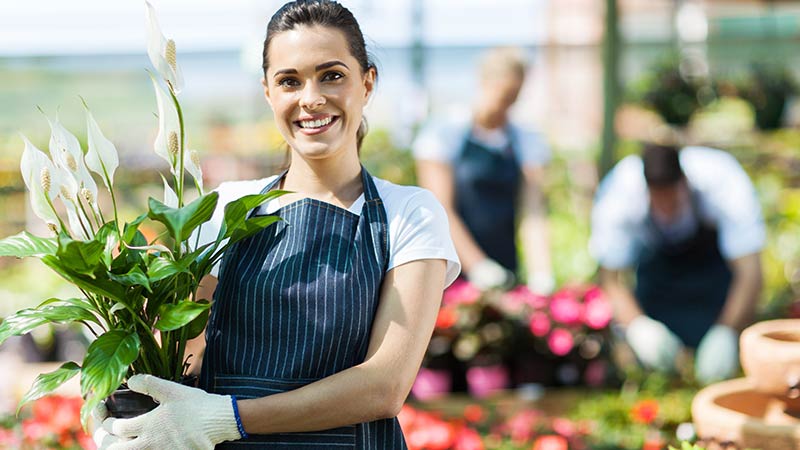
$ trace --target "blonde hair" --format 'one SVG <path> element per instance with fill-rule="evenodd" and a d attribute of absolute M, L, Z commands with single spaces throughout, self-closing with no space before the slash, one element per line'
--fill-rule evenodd
<path fill-rule="evenodd" d="M 517 75 L 520 79 L 524 79 L 529 65 L 522 49 L 517 47 L 497 47 L 486 51 L 481 58 L 479 68 L 479 73 L 482 79 L 493 77 L 509 75 Z"/>

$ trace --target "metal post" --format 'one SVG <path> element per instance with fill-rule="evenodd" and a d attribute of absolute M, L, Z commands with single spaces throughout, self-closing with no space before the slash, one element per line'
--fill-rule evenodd
<path fill-rule="evenodd" d="M 617 0 L 606 0 L 605 33 L 603 44 L 603 71 L 604 77 L 603 81 L 604 97 L 604 118 L 602 138 L 602 146 L 598 169 L 601 177 L 605 175 L 613 166 L 615 162 L 615 150 L 616 137 L 614 127 L 614 122 L 619 96 L 619 72 L 618 68 L 620 39 L 618 33 L 618 19 Z"/>

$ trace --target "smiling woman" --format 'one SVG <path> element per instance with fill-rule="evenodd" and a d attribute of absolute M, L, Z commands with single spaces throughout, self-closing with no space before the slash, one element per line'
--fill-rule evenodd
<path fill-rule="evenodd" d="M 362 112 L 374 89 L 377 71 L 369 60 L 358 23 L 348 10 L 334 1 L 315 0 L 286 3 L 270 20 L 263 52 L 263 91 L 291 153 L 290 167 L 282 174 L 262 179 L 224 183 L 216 190 L 221 197 L 211 222 L 222 228 L 224 205 L 245 195 L 282 188 L 293 192 L 256 208 L 251 215 L 275 214 L 283 220 L 232 246 L 225 253 L 220 267 L 201 283 L 206 290 L 214 289 L 212 310 L 205 336 L 206 346 L 198 390 L 152 377 L 133 377 L 128 382 L 130 389 L 150 394 L 161 403 L 154 411 L 132 419 L 107 419 L 104 428 L 113 432 L 99 443 L 103 448 L 237 448 L 256 445 L 260 448 L 367 448 L 398 449 L 407 448 L 396 416 L 414 381 L 433 329 L 443 289 L 453 281 L 461 269 L 449 234 L 446 213 L 431 193 L 421 188 L 396 185 L 369 175 L 359 162 L 358 148 L 366 130 Z M 201 244 L 219 233 L 212 224 L 198 234 Z"/>

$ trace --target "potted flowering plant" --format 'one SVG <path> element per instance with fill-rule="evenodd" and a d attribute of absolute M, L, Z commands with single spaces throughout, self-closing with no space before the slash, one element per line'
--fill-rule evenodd
<path fill-rule="evenodd" d="M 78 374 L 84 401 L 80 418 L 85 425 L 91 410 L 133 374 L 144 373 L 179 382 L 186 367 L 184 356 L 186 342 L 203 332 L 211 302 L 197 296 L 198 282 L 209 273 L 228 247 L 279 220 L 271 215 L 248 218 L 248 210 L 283 193 L 279 191 L 261 195 L 249 195 L 227 204 L 217 241 L 200 245 L 193 233 L 213 216 L 219 198 L 216 192 L 204 193 L 198 154 L 186 148 L 183 116 L 178 97 L 184 81 L 176 62 L 175 42 L 164 38 L 151 5 L 147 2 L 148 54 L 159 78 L 151 74 L 157 102 L 159 131 L 154 144 L 155 152 L 169 164 L 171 183 L 164 177 L 164 201 L 150 198 L 147 211 L 129 222 L 123 222 L 118 214 L 113 176 L 118 166 L 117 148 L 103 134 L 85 102 L 88 148 L 82 149 L 77 139 L 56 120 L 51 120 L 50 158 L 23 136 L 25 147 L 20 168 L 30 196 L 33 212 L 46 223 L 54 236 L 40 238 L 25 231 L 0 241 L 0 256 L 35 257 L 80 290 L 80 298 L 48 299 L 35 308 L 23 309 L 0 322 L 0 344 L 11 336 L 23 334 L 47 323 L 82 323 L 96 336 L 81 364 L 69 361 L 53 372 L 40 375 L 19 405 L 42 397 Z M 98 189 L 92 173 L 99 176 L 109 193 L 113 212 L 103 211 L 98 202 Z M 148 221 L 164 230 L 154 241 L 148 241 L 138 227 Z M 186 171 L 193 177 L 198 197 L 187 203 Z"/>

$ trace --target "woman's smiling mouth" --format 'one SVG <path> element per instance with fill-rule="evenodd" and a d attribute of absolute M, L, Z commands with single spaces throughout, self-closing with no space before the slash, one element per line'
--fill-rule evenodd
<path fill-rule="evenodd" d="M 307 119 L 297 120 L 293 122 L 300 130 L 301 133 L 308 135 L 313 135 L 322 133 L 328 130 L 332 125 L 338 121 L 339 116 L 326 115 Z"/>

